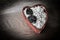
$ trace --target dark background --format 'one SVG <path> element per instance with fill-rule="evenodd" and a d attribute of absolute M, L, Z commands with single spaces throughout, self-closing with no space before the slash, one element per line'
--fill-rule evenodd
<path fill-rule="evenodd" d="M 42 40 L 59 40 L 60 38 L 60 25 L 59 27 L 60 23 L 59 21 L 60 21 L 59 17 L 60 19 L 60 3 L 59 5 L 60 1 L 58 0 L 41 0 L 46 3 L 47 3 L 48 7 L 47 10 L 48 8 L 48 21 L 46 25 L 46 28 L 40 33 L 43 33 L 48 36 Z M 3 29 L 1 24 L 2 22 L 1 23 L 2 19 L 1 14 L 0 16 L 0 40 L 20 40 L 18 39 L 13 37 L 9 35 L 9 34 L 2 30 Z M 0 0 L 0 14 L 1 12 L 4 8 L 8 7 L 14 3 L 18 1 L 16 0 Z M 40 40 L 39 38 L 38 40 Z M 48 30 L 48 31 L 47 32 L 47 30 Z M 50 34 L 51 34 L 51 35 L 50 36 Z"/>

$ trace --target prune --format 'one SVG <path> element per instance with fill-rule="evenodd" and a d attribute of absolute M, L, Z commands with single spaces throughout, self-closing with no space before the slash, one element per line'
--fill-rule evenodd
<path fill-rule="evenodd" d="M 32 23 L 36 23 L 37 19 L 37 17 L 33 15 L 32 15 L 28 17 L 28 20 Z"/>
<path fill-rule="evenodd" d="M 28 8 L 27 7 L 26 14 L 30 15 L 34 14 L 33 13 L 32 9 Z"/>

